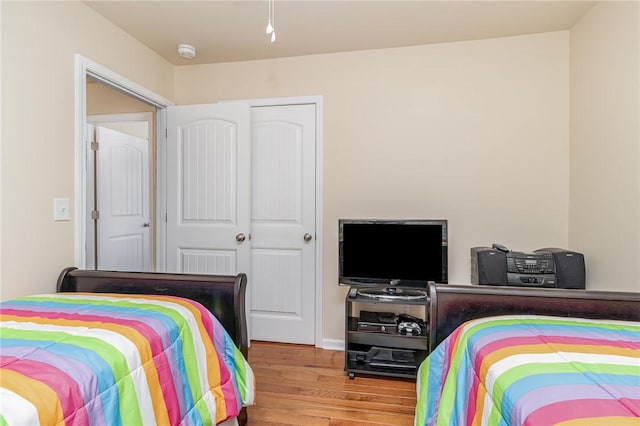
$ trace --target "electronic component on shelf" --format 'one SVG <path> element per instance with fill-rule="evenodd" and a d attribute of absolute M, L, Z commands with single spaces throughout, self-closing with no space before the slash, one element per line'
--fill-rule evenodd
<path fill-rule="evenodd" d="M 398 332 L 403 335 L 412 335 L 417 336 L 421 335 L 422 331 L 422 327 L 416 322 L 409 322 L 403 321 L 398 324 Z"/>
<path fill-rule="evenodd" d="M 403 370 L 408 371 L 417 369 L 417 365 L 415 351 L 413 350 L 373 346 L 366 351 L 358 351 L 350 350 L 347 355 L 349 359 L 357 365 L 366 368 L 371 367 L 375 368 Z M 366 370 L 369 372 L 372 370 Z"/>
<path fill-rule="evenodd" d="M 358 320 L 358 331 L 380 332 L 385 333 L 395 333 L 397 328 L 397 319 L 395 313 L 381 312 L 361 311 Z"/>
<path fill-rule="evenodd" d="M 408 369 L 415 370 L 416 368 L 415 351 L 402 349 L 377 347 L 373 346 L 370 350 L 371 357 L 369 363 L 369 367 L 404 369 Z"/>
<path fill-rule="evenodd" d="M 426 323 L 420 318 L 407 314 L 398 314 L 398 332 L 402 335 L 409 335 L 418 336 L 422 334 L 422 331 Z"/>

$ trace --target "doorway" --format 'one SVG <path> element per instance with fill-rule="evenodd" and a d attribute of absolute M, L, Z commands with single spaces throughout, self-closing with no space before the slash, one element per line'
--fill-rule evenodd
<path fill-rule="evenodd" d="M 128 271 L 139 271 L 148 272 L 153 270 L 153 230 L 155 226 L 151 207 L 153 198 L 152 184 L 154 119 L 151 112 L 97 115 L 89 115 L 87 119 L 88 123 L 87 170 L 87 207 L 92 212 L 87 217 L 87 268 Z M 95 91 L 88 88 L 88 99 L 93 99 L 94 107 L 102 98 L 96 99 Z M 116 109 L 131 109 L 125 106 Z"/>
<path fill-rule="evenodd" d="M 121 100 L 123 96 L 136 106 L 129 106 L 129 111 L 153 113 L 149 150 L 150 170 L 149 196 L 150 202 L 149 214 L 151 249 L 151 269 L 161 270 L 160 259 L 164 259 L 156 248 L 162 245 L 162 226 L 157 226 L 153 230 L 153 224 L 159 223 L 158 205 L 164 205 L 163 193 L 157 190 L 161 176 L 157 175 L 154 162 L 164 161 L 161 150 L 155 149 L 164 145 L 165 110 L 172 102 L 165 98 L 80 55 L 75 55 L 75 118 L 76 124 L 75 147 L 75 202 L 74 206 L 75 216 L 75 265 L 81 268 L 95 268 L 95 231 L 91 217 L 94 205 L 90 190 L 94 181 L 90 172 L 90 163 L 91 155 L 87 154 L 87 146 L 89 139 L 88 125 L 89 125 L 88 113 L 99 114 L 110 114 L 115 112 L 113 100 L 116 94 Z M 88 82 L 93 82 L 94 88 L 108 94 L 109 100 L 98 108 L 91 103 L 94 99 L 88 93 Z"/>

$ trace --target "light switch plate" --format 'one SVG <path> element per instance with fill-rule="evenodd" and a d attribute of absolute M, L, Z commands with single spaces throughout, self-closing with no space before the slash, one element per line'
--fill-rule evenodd
<path fill-rule="evenodd" d="M 70 202 L 68 198 L 54 198 L 54 221 L 66 221 L 70 220 Z"/>

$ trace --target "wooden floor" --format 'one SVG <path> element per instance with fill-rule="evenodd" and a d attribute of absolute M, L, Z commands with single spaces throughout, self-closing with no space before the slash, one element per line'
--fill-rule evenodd
<path fill-rule="evenodd" d="M 344 371 L 344 352 L 324 350 L 309 346 L 251 341 L 249 360 L 256 377 L 256 404 L 248 408 L 248 426 L 286 425 L 323 426 L 406 425 L 413 425 L 416 386 L 413 380 L 357 375 L 352 381 Z"/>

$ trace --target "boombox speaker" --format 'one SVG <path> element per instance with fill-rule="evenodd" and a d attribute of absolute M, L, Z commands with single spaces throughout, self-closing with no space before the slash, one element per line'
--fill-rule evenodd
<path fill-rule="evenodd" d="M 492 285 L 507 285 L 507 269 L 506 252 L 487 247 L 473 247 L 471 250 L 471 280 L 472 284 Z"/>
<path fill-rule="evenodd" d="M 541 248 L 533 252 L 545 252 L 552 253 L 554 260 L 556 272 L 556 287 L 566 289 L 585 289 L 586 274 L 585 271 L 585 263 L 583 254 L 558 248 Z"/>

